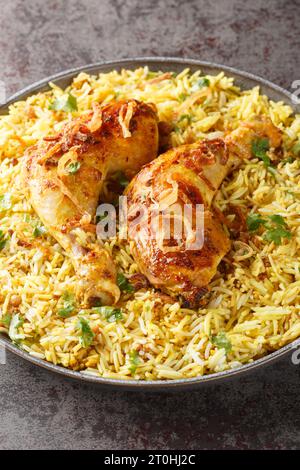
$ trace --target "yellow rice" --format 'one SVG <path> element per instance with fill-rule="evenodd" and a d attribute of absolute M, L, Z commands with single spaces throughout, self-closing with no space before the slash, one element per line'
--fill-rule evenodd
<path fill-rule="evenodd" d="M 8 115 L 0 117 L 0 195 L 8 197 L 8 204 L 0 210 L 0 228 L 9 239 L 0 254 L 0 331 L 9 333 L 9 324 L 1 322 L 9 314 L 13 318 L 23 318 L 25 322 L 17 328 L 17 341 L 20 347 L 32 355 L 69 368 L 100 376 L 127 379 L 134 378 L 147 380 L 188 378 L 238 367 L 281 347 L 300 336 L 300 185 L 300 166 L 297 158 L 291 163 L 280 163 L 274 177 L 257 158 L 246 162 L 223 183 L 215 202 L 222 212 L 232 204 L 264 215 L 277 214 L 283 216 L 293 236 L 278 246 L 256 235 L 251 236 L 248 247 L 235 242 L 229 255 L 232 269 L 226 274 L 218 273 L 212 282 L 208 305 L 198 310 L 183 309 L 177 300 L 170 301 L 156 294 L 154 289 L 142 289 L 133 295 L 123 295 L 121 301 L 123 316 L 121 321 L 109 323 L 93 309 L 81 311 L 79 304 L 69 318 L 63 319 L 57 315 L 63 293 L 75 290 L 76 279 L 71 261 L 51 236 L 45 234 L 37 238 L 32 237 L 33 228 L 38 222 L 38 218 L 25 198 L 20 177 L 22 158 L 25 149 L 42 137 L 57 131 L 70 117 L 67 113 L 48 110 L 51 102 L 66 92 L 51 84 L 51 91 L 32 96 L 11 106 Z M 200 89 L 196 86 L 202 71 L 191 74 L 186 70 L 176 76 L 150 72 L 147 67 L 132 71 L 125 70 L 92 76 L 81 73 L 67 90 L 77 97 L 78 109 L 74 116 L 90 109 L 93 101 L 104 103 L 114 99 L 132 98 L 156 104 L 160 119 L 173 125 L 172 146 L 201 139 L 222 136 L 224 131 L 236 128 L 239 123 L 257 114 L 268 115 L 284 134 L 284 159 L 291 155 L 291 149 L 300 138 L 300 116 L 294 116 L 290 107 L 281 103 L 275 103 L 262 96 L 258 87 L 245 91 L 234 86 L 233 79 L 220 74 L 216 76 L 208 76 L 209 86 Z M 129 274 L 138 272 L 129 246 L 115 237 L 106 243 L 107 250 L 111 252 L 118 268 Z M 95 333 L 93 344 L 86 348 L 82 346 L 78 324 L 78 312 L 87 320 Z M 233 347 L 228 351 L 212 342 L 212 337 L 223 331 Z M 261 241 L 260 250 L 254 242 L 256 237 Z"/>

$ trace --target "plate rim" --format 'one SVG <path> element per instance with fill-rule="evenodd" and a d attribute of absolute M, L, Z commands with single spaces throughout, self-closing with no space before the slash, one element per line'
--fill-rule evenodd
<path fill-rule="evenodd" d="M 201 376 L 190 378 L 159 380 L 144 380 L 107 378 L 73 370 L 64 367 L 33 356 L 12 343 L 6 335 L 0 333 L 0 345 L 21 358 L 40 367 L 65 377 L 119 390 L 148 391 L 166 391 L 198 388 L 202 385 L 215 384 L 229 380 L 272 363 L 285 356 L 300 345 L 300 338 L 267 355 L 236 368 Z M 274 83 L 252 73 L 241 70 L 237 68 L 208 61 L 184 58 L 156 56 L 158 57 L 147 56 L 130 58 L 100 61 L 72 68 L 51 75 L 26 86 L 10 96 L 0 106 L 0 114 L 16 101 L 40 91 L 50 83 L 63 79 L 70 79 L 80 72 L 93 73 L 93 69 L 99 69 L 97 73 L 106 67 L 125 68 L 132 65 L 139 66 L 164 65 L 168 64 L 186 67 L 192 66 L 216 69 L 238 77 L 253 81 L 262 86 L 267 87 L 284 97 L 284 101 L 288 103 L 296 113 L 299 109 L 292 99 L 292 95 L 289 91 Z"/>

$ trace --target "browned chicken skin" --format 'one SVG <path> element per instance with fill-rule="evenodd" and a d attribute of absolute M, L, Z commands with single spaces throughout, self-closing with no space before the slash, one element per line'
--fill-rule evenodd
<path fill-rule="evenodd" d="M 102 107 L 95 103 L 92 112 L 72 121 L 64 127 L 59 135 L 41 141 L 27 151 L 24 168 L 24 178 L 30 202 L 41 220 L 51 234 L 71 257 L 78 277 L 78 294 L 87 305 L 93 298 L 100 298 L 104 305 L 113 303 L 118 300 L 120 293 L 116 283 L 116 273 L 113 261 L 96 236 L 94 218 L 103 183 L 110 173 L 121 171 L 130 179 L 139 171 L 142 166 L 156 157 L 158 148 L 158 136 L 157 117 L 154 107 L 134 100 L 114 102 Z"/>
<path fill-rule="evenodd" d="M 252 158 L 252 141 L 263 137 L 269 139 L 270 147 L 277 148 L 281 143 L 281 132 L 267 119 L 258 118 L 242 125 L 223 139 L 205 140 L 201 142 L 172 149 L 145 166 L 131 182 L 127 189 L 129 221 L 129 235 L 133 248 L 133 255 L 141 271 L 149 280 L 152 285 L 171 294 L 180 295 L 188 301 L 191 306 L 197 306 L 200 299 L 207 290 L 207 286 L 216 273 L 218 265 L 230 248 L 230 239 L 225 232 L 217 215 L 211 211 L 212 200 L 225 177 L 232 170 L 238 167 L 242 160 Z M 149 212 L 136 223 L 138 214 L 136 208 L 140 206 L 149 208 L 154 204 L 158 205 L 169 199 L 169 210 L 176 202 L 181 208 L 185 204 L 190 204 L 195 208 L 197 204 L 204 204 L 204 235 L 202 249 L 186 249 L 170 240 L 162 240 L 153 233 Z"/>

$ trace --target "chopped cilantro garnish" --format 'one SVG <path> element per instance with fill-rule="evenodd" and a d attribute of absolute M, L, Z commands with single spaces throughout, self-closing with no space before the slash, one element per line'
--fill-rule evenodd
<path fill-rule="evenodd" d="M 81 163 L 77 161 L 76 162 L 70 163 L 67 168 L 68 173 L 70 174 L 74 174 L 80 169 Z"/>
<path fill-rule="evenodd" d="M 178 97 L 178 100 L 181 102 L 185 101 L 188 95 L 185 93 L 180 93 Z"/>
<path fill-rule="evenodd" d="M 31 222 L 31 216 L 29 214 L 25 214 L 24 217 L 24 222 L 29 223 Z"/>
<path fill-rule="evenodd" d="M 186 120 L 188 124 L 190 124 L 192 120 L 192 116 L 188 114 L 184 114 L 180 116 L 178 120 L 178 124 L 179 123 L 183 121 Z"/>
<path fill-rule="evenodd" d="M 75 308 L 75 302 L 74 295 L 68 292 L 66 292 L 62 295 L 63 303 L 63 307 L 58 310 L 58 316 L 59 316 L 63 318 L 68 318 Z"/>
<path fill-rule="evenodd" d="M 95 335 L 91 329 L 89 322 L 85 319 L 81 317 L 82 318 L 79 318 L 78 326 L 81 332 L 80 340 L 83 347 L 89 347 L 92 343 Z"/>
<path fill-rule="evenodd" d="M 275 214 L 267 217 L 272 221 L 272 222 L 278 226 L 285 226 L 287 225 L 283 217 L 279 215 Z"/>
<path fill-rule="evenodd" d="M 9 314 L 7 314 L 3 316 L 0 321 L 1 321 L 2 324 L 5 325 L 6 328 L 9 328 L 12 318 L 13 317 Z"/>
<path fill-rule="evenodd" d="M 195 92 L 202 88 L 208 87 L 210 84 L 210 82 L 208 78 L 206 77 L 202 77 L 196 81 L 193 85 L 191 90 L 193 91 L 191 92 Z"/>
<path fill-rule="evenodd" d="M 257 230 L 262 226 L 264 226 L 266 230 L 262 237 L 267 241 L 273 241 L 276 245 L 280 245 L 283 238 L 291 239 L 292 235 L 290 231 L 288 230 L 287 225 L 283 217 L 277 214 L 271 215 L 264 219 L 258 214 L 250 214 L 247 218 L 247 224 L 249 232 L 253 232 Z"/>
<path fill-rule="evenodd" d="M 11 202 L 11 195 L 8 193 L 4 193 L 6 194 L 0 195 L 0 212 L 6 211 L 6 210 L 10 209 L 12 205 Z"/>
<path fill-rule="evenodd" d="M 254 214 L 249 214 L 246 220 L 247 226 L 249 231 L 252 232 L 258 230 L 259 227 L 266 224 L 266 220 L 264 219 L 258 214 L 252 213 Z"/>
<path fill-rule="evenodd" d="M 300 141 L 298 142 L 293 146 L 292 151 L 297 157 L 300 153 Z"/>
<path fill-rule="evenodd" d="M 20 315 L 19 314 L 15 314 L 12 318 L 10 322 L 8 335 L 12 341 L 17 342 L 20 340 L 25 338 L 25 335 L 18 332 L 18 329 L 23 325 L 24 321 L 24 319 L 20 317 Z"/>
<path fill-rule="evenodd" d="M 56 99 L 49 107 L 50 110 L 61 111 L 69 112 L 73 112 L 78 110 L 77 101 L 76 97 L 70 93 L 66 95 L 64 95 Z"/>
<path fill-rule="evenodd" d="M 74 310 L 74 306 L 72 305 L 68 305 L 58 310 L 58 315 L 63 318 L 68 318 L 73 311 Z"/>
<path fill-rule="evenodd" d="M 267 152 L 269 149 L 269 141 L 266 137 L 261 139 L 257 139 L 252 142 L 252 152 L 254 156 L 262 160 L 264 164 L 267 168 L 271 166 L 271 161 L 268 155 L 267 156 Z"/>
<path fill-rule="evenodd" d="M 157 76 L 158 74 L 158 72 L 154 72 L 150 71 L 147 73 L 146 79 L 151 79 Z"/>
<path fill-rule="evenodd" d="M 263 236 L 265 240 L 269 241 L 273 241 L 276 245 L 280 245 L 283 237 L 284 238 L 291 239 L 292 235 L 290 231 L 285 229 L 282 227 L 276 227 L 278 228 L 273 228 L 268 230 Z"/>
<path fill-rule="evenodd" d="M 118 273 L 117 278 L 117 284 L 121 291 L 130 293 L 134 292 L 134 288 L 130 283 L 123 273 Z"/>
<path fill-rule="evenodd" d="M 231 343 L 224 332 L 219 332 L 217 335 L 212 337 L 212 343 L 217 346 L 218 349 L 220 349 L 224 348 L 226 353 L 230 352 L 232 348 L 232 344 Z"/>
<path fill-rule="evenodd" d="M 123 317 L 121 309 L 109 306 L 103 306 L 101 307 L 96 307 L 92 310 L 95 310 L 100 314 L 104 316 L 106 320 L 110 323 L 118 321 L 123 319 Z"/>
<path fill-rule="evenodd" d="M 269 149 L 269 141 L 267 138 L 263 138 L 261 139 L 257 139 L 252 142 L 252 151 L 255 157 L 262 158 L 266 155 L 265 154 Z"/>
<path fill-rule="evenodd" d="M 45 226 L 36 226 L 33 231 L 33 235 L 35 238 L 39 237 L 47 232 L 47 230 Z"/>
<path fill-rule="evenodd" d="M 203 77 L 199 79 L 196 84 L 198 88 L 208 87 L 210 84 L 210 82 L 208 78 L 204 77 Z"/>
<path fill-rule="evenodd" d="M 1 229 L 0 232 L 0 250 L 1 252 L 4 247 L 7 241 L 7 237 L 6 239 L 4 233 Z"/>
<path fill-rule="evenodd" d="M 282 164 L 290 163 L 290 164 L 294 162 L 295 161 L 294 157 L 290 156 L 288 157 L 282 161 L 284 163 Z"/>
<path fill-rule="evenodd" d="M 130 354 L 130 363 L 131 365 L 129 369 L 132 374 L 135 374 L 137 367 L 140 363 L 140 359 L 137 351 L 132 351 Z"/>

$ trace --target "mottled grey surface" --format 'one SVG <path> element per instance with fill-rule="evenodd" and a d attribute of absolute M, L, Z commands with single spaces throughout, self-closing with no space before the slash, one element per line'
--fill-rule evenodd
<path fill-rule="evenodd" d="M 224 385 L 210 386 L 193 392 L 174 395 L 125 393 L 102 391 L 92 386 L 69 381 L 51 374 L 8 354 L 7 364 L 0 367 L 0 449 L 32 448 L 63 449 L 145 449 L 258 448 L 300 448 L 300 396 L 299 392 L 300 368 L 291 364 L 288 359 L 268 368 Z M 203 0 L 199 1 L 153 0 L 148 1 L 136 0 L 25 0 L 0 0 L 0 79 L 5 80 L 9 94 L 36 80 L 64 69 L 100 60 L 147 55 L 168 55 L 194 58 L 227 64 L 258 74 L 288 88 L 294 79 L 299 79 L 300 45 L 300 1 L 268 0 L 241 1 L 235 0 Z"/>

